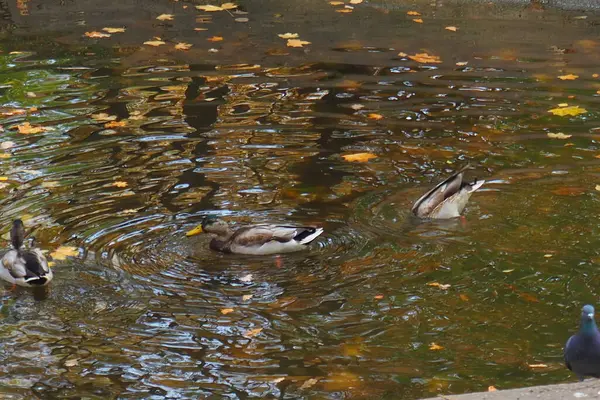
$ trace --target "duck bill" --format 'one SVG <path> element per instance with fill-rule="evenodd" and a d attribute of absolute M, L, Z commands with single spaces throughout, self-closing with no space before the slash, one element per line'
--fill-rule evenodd
<path fill-rule="evenodd" d="M 202 226 L 200 225 L 198 225 L 198 226 L 192 229 L 187 232 L 186 231 L 186 236 L 191 237 L 189 236 L 193 236 L 199 234 L 203 232 Z"/>

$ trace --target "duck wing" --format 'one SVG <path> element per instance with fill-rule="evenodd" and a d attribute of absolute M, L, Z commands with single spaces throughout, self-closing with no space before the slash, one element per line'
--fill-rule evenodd
<path fill-rule="evenodd" d="M 471 166 L 467 165 L 437 185 L 422 196 L 416 201 L 411 210 L 416 215 L 420 217 L 426 217 L 437 207 L 447 199 L 460 191 L 463 181 L 463 172 Z"/>

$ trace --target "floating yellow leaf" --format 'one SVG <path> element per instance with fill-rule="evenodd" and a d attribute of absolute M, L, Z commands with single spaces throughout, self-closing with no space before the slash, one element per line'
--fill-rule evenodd
<path fill-rule="evenodd" d="M 225 3 L 220 6 L 208 5 L 200 5 L 196 6 L 197 9 L 208 12 L 215 12 L 238 8 L 236 7 L 238 6 L 233 3 Z"/>
<path fill-rule="evenodd" d="M 106 128 L 110 128 L 123 127 L 127 125 L 127 122 L 124 120 L 120 121 L 112 121 L 105 123 L 104 127 Z"/>
<path fill-rule="evenodd" d="M 61 246 L 49 255 L 55 260 L 65 260 L 67 257 L 76 256 L 80 253 L 79 252 L 78 248 L 71 246 Z"/>
<path fill-rule="evenodd" d="M 468 62 L 456 62 L 455 65 L 458 66 L 464 66 L 468 64 Z"/>
<path fill-rule="evenodd" d="M 229 2 L 228 2 L 221 5 L 221 9 L 225 10 L 234 9 L 238 7 L 236 4 Z"/>
<path fill-rule="evenodd" d="M 153 40 L 149 41 L 146 41 L 142 44 L 144 44 L 156 47 L 159 46 L 164 45 L 165 43 L 164 41 L 160 40 Z"/>
<path fill-rule="evenodd" d="M 262 328 L 254 328 L 256 329 L 251 329 L 244 332 L 243 336 L 247 338 L 251 338 L 259 334 L 264 329 Z"/>
<path fill-rule="evenodd" d="M 568 103 L 559 103 L 558 106 L 561 107 L 567 107 L 568 105 Z"/>
<path fill-rule="evenodd" d="M 334 10 L 337 12 L 340 13 L 350 13 L 354 10 L 347 8 L 343 8 L 341 9 Z"/>
<path fill-rule="evenodd" d="M 587 110 L 578 106 L 570 106 L 566 107 L 561 107 L 548 110 L 551 113 L 558 116 L 566 116 L 568 115 L 575 116 L 586 113 L 588 111 Z"/>
<path fill-rule="evenodd" d="M 415 11 L 409 11 L 408 10 L 407 15 L 412 16 L 420 16 L 421 14 L 419 12 Z"/>
<path fill-rule="evenodd" d="M 444 347 L 439 345 L 434 342 L 432 342 L 429 347 L 430 350 L 440 350 L 444 349 Z"/>
<path fill-rule="evenodd" d="M 399 52 L 397 55 L 401 57 L 407 57 L 408 55 L 408 54 L 403 52 Z"/>
<path fill-rule="evenodd" d="M 438 56 L 430 55 L 426 53 L 418 53 L 414 55 L 409 55 L 408 58 L 409 58 L 420 63 L 441 63 L 441 61 L 439 57 Z"/>
<path fill-rule="evenodd" d="M 194 228 L 186 232 L 186 236 L 193 236 L 203 232 L 202 227 L 202 225 L 199 225 Z"/>
<path fill-rule="evenodd" d="M 182 42 L 180 42 L 175 45 L 175 49 L 180 50 L 189 50 L 192 46 L 193 45 L 188 43 Z"/>
<path fill-rule="evenodd" d="M 118 117 L 114 115 L 110 115 L 106 113 L 96 113 L 98 114 L 93 114 L 92 113 L 91 118 L 97 121 L 111 121 L 116 119 Z"/>
<path fill-rule="evenodd" d="M 363 0 L 350 0 L 350 4 L 359 4 L 363 2 Z"/>
<path fill-rule="evenodd" d="M 12 156 L 8 153 L 0 153 L 0 159 L 6 159 L 11 157 Z"/>
<path fill-rule="evenodd" d="M 291 33 L 287 32 L 289 33 L 279 34 L 278 35 L 279 37 L 283 39 L 294 39 L 299 37 L 300 36 L 296 33 Z"/>
<path fill-rule="evenodd" d="M 578 78 L 580 76 L 572 74 L 566 74 L 568 75 L 564 75 L 558 76 L 559 79 L 564 80 L 574 80 Z"/>
<path fill-rule="evenodd" d="M 155 18 L 161 21 L 173 20 L 174 15 L 170 14 L 162 14 Z"/>
<path fill-rule="evenodd" d="M 449 284 L 441 284 L 437 282 L 430 282 L 426 284 L 429 286 L 437 287 L 444 290 L 450 289 L 449 288 L 452 286 Z"/>
<path fill-rule="evenodd" d="M 234 312 L 234 309 L 230 308 L 225 308 L 220 310 L 221 314 L 226 315 L 230 313 Z"/>
<path fill-rule="evenodd" d="M 117 33 L 121 33 L 125 32 L 125 28 L 103 27 L 102 30 L 111 34 Z"/>
<path fill-rule="evenodd" d="M 8 181 L 9 178 L 5 176 L 0 176 L 0 181 Z"/>
<path fill-rule="evenodd" d="M 593 74 L 592 75 L 593 78 L 598 78 L 600 75 L 596 73 L 595 73 Z"/>
<path fill-rule="evenodd" d="M 244 295 L 242 296 L 242 300 L 245 301 L 249 300 L 254 296 L 250 294 L 251 295 Z"/>
<path fill-rule="evenodd" d="M 301 40 L 297 39 L 288 39 L 287 44 L 288 47 L 302 47 L 305 45 L 311 44 L 311 42 Z"/>
<path fill-rule="evenodd" d="M 57 264 L 53 261 L 48 261 L 47 264 L 49 268 L 51 268 L 55 266 Z"/>
<path fill-rule="evenodd" d="M 308 389 L 315 385 L 317 382 L 318 384 L 319 379 L 315 378 L 312 378 L 307 380 L 300 386 L 300 388 L 298 389 L 303 390 Z"/>
<path fill-rule="evenodd" d="M 453 26 L 446 26 L 445 29 L 451 31 L 455 32 L 459 29 L 457 27 Z"/>
<path fill-rule="evenodd" d="M 85 32 L 84 35 L 91 38 L 106 38 L 112 36 L 109 34 L 96 31 L 93 31 L 89 32 Z"/>
<path fill-rule="evenodd" d="M 417 23 L 423 23 L 423 20 L 420 18 L 416 18 L 411 21 L 413 21 Z"/>
<path fill-rule="evenodd" d="M 335 6 L 342 5 L 345 3 L 342 1 L 330 1 L 329 4 Z"/>
<path fill-rule="evenodd" d="M 209 38 L 206 40 L 213 42 L 223 41 L 223 37 L 218 36 L 214 36 Z"/>
<path fill-rule="evenodd" d="M 494 386 L 493 386 L 489 386 L 488 388 L 488 392 L 498 391 L 497 390 Z"/>
<path fill-rule="evenodd" d="M 531 368 L 535 369 L 536 368 L 546 368 L 549 366 L 545 364 L 528 364 L 528 367 Z"/>
<path fill-rule="evenodd" d="M 123 188 L 128 186 L 128 183 L 124 181 L 116 181 L 112 183 L 112 186 Z"/>
<path fill-rule="evenodd" d="M 41 126 L 33 126 L 28 122 L 23 122 L 25 123 L 19 125 L 16 127 L 21 134 L 35 134 L 43 132 L 47 130 L 47 129 Z"/>
<path fill-rule="evenodd" d="M 555 133 L 550 133 L 550 132 L 546 134 L 549 138 L 560 139 L 567 139 L 571 137 L 572 137 L 572 135 L 568 135 L 561 132 Z"/>
<path fill-rule="evenodd" d="M 370 160 L 370 159 L 377 158 L 377 155 L 370 153 L 364 152 L 362 153 L 348 154 L 342 156 L 344 160 L 351 162 L 366 162 Z"/>
<path fill-rule="evenodd" d="M 600 185 L 596 185 L 595 188 L 595 190 L 600 191 Z"/>
<path fill-rule="evenodd" d="M 370 119 L 378 120 L 383 119 L 383 116 L 379 114 L 375 113 L 371 113 L 366 116 Z"/>

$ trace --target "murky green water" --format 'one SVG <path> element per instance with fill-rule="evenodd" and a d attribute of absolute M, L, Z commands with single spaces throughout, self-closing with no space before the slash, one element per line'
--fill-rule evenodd
<path fill-rule="evenodd" d="M 600 181 L 598 101 L 600 15 L 520 7 L 413 3 L 410 7 L 378 2 L 360 4 L 344 15 L 326 2 L 308 1 L 302 9 L 269 2 L 239 4 L 247 14 L 196 11 L 192 3 L 165 1 L 141 9 L 133 1 L 107 2 L 99 10 L 84 2 L 3 2 L 0 48 L 2 143 L 0 154 L 0 225 L 5 234 L 12 219 L 22 217 L 44 251 L 64 245 L 78 247 L 80 256 L 56 262 L 55 279 L 44 299 L 24 290 L 3 294 L 0 324 L 0 385 L 4 398 L 297 398 L 410 399 L 445 394 L 573 380 L 562 364 L 562 345 L 576 326 L 580 305 L 597 302 L 598 292 Z M 273 222 L 323 225 L 326 231 L 309 252 L 276 257 L 243 257 L 211 253 L 206 236 L 187 238 L 183 234 L 208 214 L 219 214 L 232 223 Z M 407 217 L 413 201 L 436 182 L 469 161 L 474 167 L 469 176 L 489 180 L 466 208 L 466 220 L 419 223 Z M 585 114 L 560 117 L 547 112 L 563 103 L 584 108 Z M 125 26 L 126 32 L 100 39 L 85 38 L 83 32 Z M 277 33 L 297 33 L 311 45 L 290 49 Z M 378 156 L 366 162 L 347 162 L 342 156 L 362 152 Z M 417 52 L 438 56 L 441 63 L 411 61 Z M 26 120 L 43 132 L 26 134 L 16 131 Z M 141 43 L 156 36 L 167 43 L 155 48 Z M 173 49 L 176 42 L 194 44 L 188 52 Z M 423 24 L 413 22 L 408 10 L 420 11 Z M 156 21 L 162 12 L 175 15 L 172 21 Z M 547 137 L 558 132 L 573 136 L 564 140 Z M 570 73 L 579 77 L 571 81 L 557 78 Z"/>

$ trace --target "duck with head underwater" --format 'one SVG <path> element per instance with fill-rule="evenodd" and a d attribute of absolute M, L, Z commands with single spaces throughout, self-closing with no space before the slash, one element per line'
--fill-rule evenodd
<path fill-rule="evenodd" d="M 25 229 L 23 223 L 20 219 L 16 219 L 13 223 L 10 233 L 11 242 L 14 248 L 7 252 L 2 258 L 0 268 L 0 278 L 12 284 L 27 287 L 38 287 L 47 285 L 53 279 L 53 274 L 49 267 L 46 259 L 40 249 L 36 248 L 26 249 L 22 248 L 25 235 Z"/>
<path fill-rule="evenodd" d="M 485 180 L 476 180 L 472 183 L 463 181 L 464 172 L 471 166 L 467 165 L 437 185 L 426 193 L 416 201 L 411 210 L 413 214 L 420 218 L 443 219 L 447 219 L 459 217 L 464 209 L 471 195 L 485 183 Z"/>
<path fill-rule="evenodd" d="M 323 233 L 323 228 L 309 227 L 299 227 L 280 225 L 264 224 L 242 227 L 234 231 L 229 227 L 227 223 L 212 216 L 204 218 L 200 225 L 186 233 L 186 236 L 192 236 L 204 232 L 215 235 L 211 241 L 209 247 L 214 250 L 226 253 L 231 253 L 253 255 L 264 255 L 291 252 L 306 249 L 311 242 Z"/>

